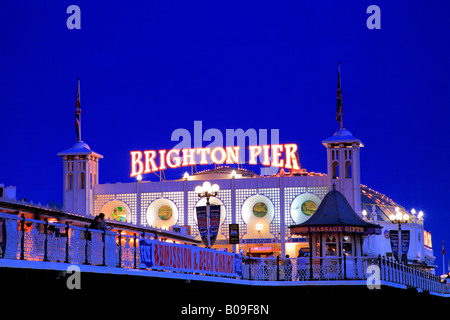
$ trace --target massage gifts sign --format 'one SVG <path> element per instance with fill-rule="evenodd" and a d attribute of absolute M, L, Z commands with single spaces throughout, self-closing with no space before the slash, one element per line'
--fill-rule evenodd
<path fill-rule="evenodd" d="M 227 252 L 188 245 L 184 245 L 159 241 L 155 240 L 141 239 L 139 242 L 139 248 L 141 268 L 148 268 L 158 270 L 168 270 L 224 276 L 239 277 L 242 275 L 242 256 L 237 254 Z"/>

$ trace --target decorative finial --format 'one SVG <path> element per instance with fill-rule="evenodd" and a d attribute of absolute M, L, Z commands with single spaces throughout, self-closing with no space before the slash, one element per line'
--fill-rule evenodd
<path fill-rule="evenodd" d="M 335 183 L 332 184 L 333 191 L 335 191 L 335 187 L 336 187 Z"/>

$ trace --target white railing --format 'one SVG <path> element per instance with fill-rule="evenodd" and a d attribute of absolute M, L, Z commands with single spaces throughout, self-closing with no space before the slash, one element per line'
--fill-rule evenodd
<path fill-rule="evenodd" d="M 139 254 L 137 245 L 138 239 L 144 235 L 140 232 L 134 232 L 132 236 L 109 231 L 103 231 L 43 221 L 30 219 L 13 215 L 0 213 L 0 217 L 3 221 L 6 235 L 0 245 L 0 257 L 4 258 L 37 261 L 63 262 L 73 264 L 83 264 L 131 268 L 139 265 Z"/>
<path fill-rule="evenodd" d="M 270 258 L 250 258 L 244 259 L 243 275 L 245 279 L 256 280 L 302 281 L 314 279 L 319 280 L 324 280 L 343 279 L 347 280 L 356 279 L 366 279 L 365 272 L 369 261 L 367 258 L 345 257 L 314 258 L 311 260 L 308 258 L 293 258 L 281 259 L 272 257 Z M 311 271 L 311 261 L 313 266 Z"/>
<path fill-rule="evenodd" d="M 138 241 L 141 238 L 150 238 L 152 234 L 148 233 L 131 231 L 134 235 L 129 235 L 108 231 L 94 230 L 80 227 L 30 219 L 0 212 L 0 218 L 2 227 L 0 241 L 0 258 L 39 261 L 61 262 L 65 263 L 128 268 L 138 268 L 140 264 Z M 242 269 L 242 279 L 249 280 L 276 281 L 293 281 L 302 282 L 314 280 L 366 280 L 373 273 L 368 273 L 368 267 L 374 265 L 378 267 L 380 280 L 420 289 L 426 291 L 446 294 L 450 294 L 450 287 L 443 283 L 439 277 L 428 272 L 398 263 L 394 260 L 383 257 L 344 257 L 302 258 L 244 258 Z"/>
<path fill-rule="evenodd" d="M 279 281 L 348 280 L 366 280 L 374 274 L 373 269 L 369 270 L 369 266 L 376 266 L 379 273 L 379 280 L 394 283 L 427 291 L 445 294 L 450 294 L 450 287 L 443 283 L 439 277 L 426 271 L 411 267 L 383 257 L 358 257 L 344 256 L 342 257 L 316 257 L 292 258 L 282 259 L 273 257 L 267 258 L 245 258 L 243 268 L 243 278 L 248 280 Z"/>

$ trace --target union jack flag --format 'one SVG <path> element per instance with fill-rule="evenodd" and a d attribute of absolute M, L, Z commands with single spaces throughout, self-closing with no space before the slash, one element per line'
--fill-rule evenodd
<path fill-rule="evenodd" d="M 343 127 L 343 108 L 342 95 L 342 91 L 340 81 L 340 64 L 339 62 L 338 71 L 338 78 L 337 97 L 337 104 L 336 119 L 339 123 L 340 125 L 340 129 L 344 128 Z"/>
<path fill-rule="evenodd" d="M 81 141 L 81 116 L 80 97 L 80 82 L 78 78 L 78 84 L 77 88 L 76 101 L 75 120 L 75 126 L 77 138 L 77 141 Z"/>

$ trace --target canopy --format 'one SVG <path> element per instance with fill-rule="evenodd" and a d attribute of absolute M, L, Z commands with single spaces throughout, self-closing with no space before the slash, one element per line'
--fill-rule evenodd
<path fill-rule="evenodd" d="M 359 217 L 350 205 L 344 195 L 340 192 L 336 190 L 331 190 L 324 198 L 316 211 L 311 218 L 301 224 L 290 226 L 291 234 L 304 234 L 320 232 L 336 232 L 355 233 L 376 234 L 380 234 L 382 227 L 368 222 Z"/>

